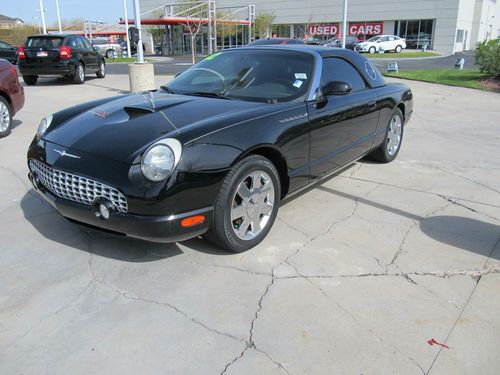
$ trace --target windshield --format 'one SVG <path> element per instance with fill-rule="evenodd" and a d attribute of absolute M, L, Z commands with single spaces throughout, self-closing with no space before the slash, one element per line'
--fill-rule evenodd
<path fill-rule="evenodd" d="M 26 47 L 36 47 L 53 48 L 57 48 L 61 46 L 63 39 L 64 38 L 56 37 L 33 37 L 28 39 L 26 43 Z"/>
<path fill-rule="evenodd" d="M 232 99 L 272 103 L 288 101 L 304 96 L 308 90 L 313 71 L 314 60 L 312 55 L 295 51 L 261 50 L 247 48 L 243 49 L 214 53 L 199 63 L 187 70 L 165 86 L 165 90 L 178 94 L 211 96 Z"/>
<path fill-rule="evenodd" d="M 374 36 L 376 37 L 373 37 L 367 40 L 367 42 L 375 42 L 381 38 L 378 36 Z"/>

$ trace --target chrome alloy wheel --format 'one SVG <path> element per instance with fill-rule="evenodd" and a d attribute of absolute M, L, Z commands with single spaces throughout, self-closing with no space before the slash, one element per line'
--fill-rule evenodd
<path fill-rule="evenodd" d="M 240 181 L 232 200 L 231 215 L 231 225 L 235 234 L 239 239 L 246 240 L 251 240 L 260 234 L 268 224 L 270 218 L 274 208 L 275 187 L 269 174 L 263 171 L 258 170 L 252 172 Z"/>
<path fill-rule="evenodd" d="M 4 132 L 8 129 L 10 122 L 10 113 L 9 109 L 4 103 L 0 102 L 0 132 Z"/>
<path fill-rule="evenodd" d="M 391 156 L 395 155 L 399 148 L 401 142 L 402 126 L 402 120 L 400 116 L 396 115 L 390 120 L 389 127 L 387 135 L 387 153 Z"/>
<path fill-rule="evenodd" d="M 99 66 L 99 70 L 101 75 L 104 76 L 106 72 L 105 64 L 102 61 Z"/>

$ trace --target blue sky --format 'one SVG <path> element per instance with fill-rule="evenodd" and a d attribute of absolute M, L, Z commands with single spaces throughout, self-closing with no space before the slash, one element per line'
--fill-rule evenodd
<path fill-rule="evenodd" d="M 59 0 L 59 5 L 62 19 L 66 19 L 83 18 L 96 21 L 101 21 L 113 23 L 117 21 L 124 14 L 123 5 L 123 0 Z M 33 16 L 39 16 L 39 0 L 0 0 L 0 13 L 12 17 L 22 18 L 25 22 L 34 23 Z M 43 0 L 44 9 L 46 9 L 45 16 L 47 24 L 51 24 L 57 22 L 56 7 L 55 0 Z M 133 17 L 133 0 L 127 0 L 129 18 Z"/>

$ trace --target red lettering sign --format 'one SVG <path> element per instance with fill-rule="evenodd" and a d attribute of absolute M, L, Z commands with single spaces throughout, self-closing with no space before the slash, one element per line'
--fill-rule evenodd
<path fill-rule="evenodd" d="M 378 35 L 383 33 L 383 24 L 382 22 L 379 22 L 375 23 L 349 23 L 349 34 L 352 35 Z"/>
<path fill-rule="evenodd" d="M 327 25 L 309 25 L 308 29 L 307 31 L 309 35 L 326 35 L 328 36 L 333 35 L 337 35 L 339 31 L 339 24 L 329 24 Z"/>

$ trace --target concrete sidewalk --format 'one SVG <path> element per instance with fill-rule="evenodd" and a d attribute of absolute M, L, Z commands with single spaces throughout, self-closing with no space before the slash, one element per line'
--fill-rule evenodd
<path fill-rule="evenodd" d="M 92 79 L 83 85 L 64 84 L 56 80 L 41 80 L 39 85 L 26 88 L 26 107 L 18 114 L 12 135 L 0 141 L 0 362 L 1 374 L 158 374 L 498 374 L 500 366 L 500 174 L 498 94 L 408 81 L 415 94 L 415 113 L 405 133 L 402 149 L 395 163 L 383 165 L 363 161 L 282 206 L 271 234 L 261 245 L 243 254 L 227 254 L 198 239 L 176 244 L 155 244 L 89 232 L 65 220 L 34 194 L 27 179 L 26 150 L 42 116 L 84 101 L 119 94 L 128 89 L 128 76 L 113 75 L 103 80 Z M 158 85 L 167 79 L 159 76 Z"/>

